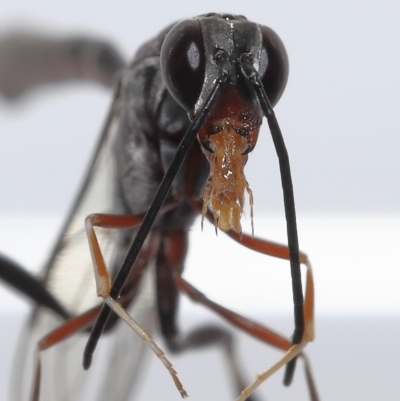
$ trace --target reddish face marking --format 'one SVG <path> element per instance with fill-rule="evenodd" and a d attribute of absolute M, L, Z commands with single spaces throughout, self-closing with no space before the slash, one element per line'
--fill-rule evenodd
<path fill-rule="evenodd" d="M 248 192 L 250 196 L 250 207 L 253 203 L 251 191 L 244 175 L 244 167 L 247 161 L 247 155 L 255 146 L 258 136 L 259 128 L 262 121 L 262 114 L 257 104 L 250 98 L 242 93 L 233 85 L 229 85 L 226 89 L 218 98 L 214 107 L 205 123 L 199 132 L 199 138 L 204 153 L 210 164 L 210 175 L 204 191 L 203 200 L 203 216 L 209 210 L 213 213 L 215 226 L 224 231 L 234 230 L 239 233 L 243 232 L 240 222 L 243 212 L 244 202 L 244 191 Z"/>

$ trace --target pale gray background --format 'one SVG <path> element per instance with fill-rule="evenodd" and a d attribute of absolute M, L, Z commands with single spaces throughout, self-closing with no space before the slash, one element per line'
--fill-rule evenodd
<path fill-rule="evenodd" d="M 400 32 L 399 28 L 400 8 L 398 1 L 248 1 L 244 2 L 218 1 L 201 3 L 176 1 L 161 9 L 156 1 L 70 1 L 62 3 L 14 1 L 0 3 L 0 31 L 17 25 L 35 27 L 48 32 L 92 34 L 110 38 L 128 58 L 139 45 L 172 21 L 211 11 L 220 11 L 244 14 L 250 19 L 272 27 L 284 40 L 290 59 L 289 84 L 276 110 L 285 137 L 291 160 L 299 222 L 301 247 L 311 255 L 316 275 L 317 341 L 309 348 L 323 400 L 399 400 L 399 308 L 400 225 L 399 220 L 400 81 L 399 66 Z M 91 86 L 72 85 L 55 93 L 53 89 L 44 90 L 14 107 L 0 100 L 0 248 L 32 269 L 40 266 L 61 219 L 73 197 L 110 102 L 110 93 Z M 193 249 L 188 263 L 190 279 L 212 298 L 265 322 L 271 321 L 291 333 L 290 290 L 287 276 L 277 277 L 279 268 L 264 268 L 265 260 L 236 254 L 236 247 L 219 234 L 218 249 L 210 227 L 201 235 L 198 225 L 194 229 Z M 284 242 L 281 193 L 276 157 L 265 126 L 258 145 L 248 164 L 247 177 L 255 194 L 256 234 Z M 207 399 L 211 392 L 218 399 L 233 399 L 224 380 L 213 381 L 214 369 L 221 369 L 218 355 L 205 360 L 203 366 L 188 357 L 185 365 L 176 367 L 184 376 L 192 400 Z M 4 355 L 11 358 L 13 340 L 23 312 L 28 306 L 1 288 Z M 141 399 L 179 399 L 167 379 L 156 386 L 151 378 L 158 377 L 159 364 L 155 363 Z M 245 343 L 242 359 L 256 360 L 262 348 L 267 356 L 270 350 Z M 203 320 L 203 314 L 184 304 L 183 321 Z M 267 395 L 268 399 L 299 399 L 294 391 Z M 198 365 L 212 374 L 209 382 L 195 370 Z M 4 390 L 10 370 L 5 363 L 1 375 Z M 249 371 L 249 378 L 266 366 L 262 361 Z M 232 280 L 222 289 L 226 264 Z M 289 317 L 281 323 L 279 314 Z M 272 288 L 264 289 L 267 282 Z"/>

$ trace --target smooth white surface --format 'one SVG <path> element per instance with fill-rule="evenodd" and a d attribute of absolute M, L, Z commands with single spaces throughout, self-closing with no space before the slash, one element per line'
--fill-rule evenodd
<path fill-rule="evenodd" d="M 340 216 L 322 218 L 301 218 L 298 223 L 301 248 L 308 254 L 314 269 L 316 288 L 316 312 L 322 315 L 342 315 L 353 314 L 378 316 L 400 314 L 400 250 L 399 246 L 400 220 L 395 216 L 381 217 L 361 216 L 352 219 Z M 212 299 L 243 313 L 268 314 L 291 314 L 292 302 L 289 266 L 287 262 L 273 259 L 251 251 L 237 244 L 221 232 L 216 236 L 213 227 L 206 222 L 202 233 L 199 220 L 192 226 L 188 259 L 184 276 Z M 47 256 L 57 233 L 57 219 L 21 216 L 15 218 L 0 215 L 0 241 L 3 253 L 10 256 L 29 269 L 37 271 Z M 285 221 L 271 216 L 255 218 L 256 235 L 285 244 Z M 0 286 L 0 310 L 21 310 L 23 303 L 6 288 Z M 191 306 L 187 300 L 183 302 L 184 311 L 191 310 L 201 313 L 201 308 Z"/>
<path fill-rule="evenodd" d="M 317 340 L 308 348 L 322 400 L 351 399 L 396 401 L 400 393 L 397 377 L 400 371 L 397 345 L 397 338 L 400 333 L 399 250 L 398 244 L 399 222 L 396 218 L 371 217 L 347 218 L 338 216 L 326 218 L 304 218 L 298 221 L 302 248 L 307 250 L 314 267 L 316 291 L 316 316 Z M 216 237 L 212 226 L 207 224 L 202 233 L 197 220 L 192 233 L 185 277 L 212 299 L 240 313 L 258 320 L 290 336 L 293 326 L 289 268 L 287 263 L 262 256 L 241 247 L 221 233 Z M 46 256 L 56 231 L 57 219 L 45 218 L 13 218 L 0 216 L 0 241 L 6 254 L 15 258 L 22 264 L 36 270 Z M 234 399 L 220 354 L 213 349 L 181 357 L 170 356 L 193 400 L 201 400 L 213 394 L 217 399 Z M 29 302 L 4 287 L 0 287 L 0 312 L 1 332 L 0 351 L 4 361 L 0 374 L 0 394 L 4 394 L 9 385 L 12 359 L 15 349 L 17 334 L 31 307 Z M 249 379 L 267 367 L 279 354 L 245 336 L 241 336 L 240 354 Z M 177 399 L 178 396 L 161 364 L 150 355 L 151 368 L 144 383 L 140 399 Z M 306 399 L 303 374 L 300 368 L 296 378 L 295 387 L 287 391 L 281 386 L 281 374 L 262 389 L 263 399 L 297 400 L 300 393 Z M 183 298 L 180 321 L 186 333 L 191 327 L 216 319 L 206 311 Z M 256 233 L 284 242 L 284 221 L 268 216 L 256 219 Z"/>
<path fill-rule="evenodd" d="M 302 248 L 306 249 L 313 263 L 316 285 L 316 341 L 308 347 L 307 352 L 310 357 L 322 401 L 354 399 L 396 401 L 400 394 L 400 390 L 397 378 L 400 370 L 396 341 L 400 333 L 399 250 L 398 244 L 399 222 L 396 218 L 370 217 L 349 218 L 332 216 L 328 218 L 304 218 L 298 221 Z M 198 220 L 193 227 L 185 277 L 211 298 L 236 311 L 253 318 L 289 336 L 293 328 L 289 270 L 287 263 L 258 255 L 239 246 L 221 233 L 216 237 L 212 225 L 206 224 L 203 233 Z M 55 218 L 0 216 L 0 241 L 6 254 L 15 258 L 22 264 L 36 270 L 46 256 L 59 224 Z M 210 397 L 221 399 L 234 399 L 220 352 L 212 349 L 181 356 L 170 356 L 192 399 L 199 400 Z M 17 336 L 30 310 L 31 304 L 4 287 L 0 287 L 0 351 L 4 361 L 0 370 L 0 400 L 9 400 L 5 395 L 8 390 Z M 145 362 L 146 373 L 139 400 L 154 399 L 179 399 L 178 395 L 162 365 L 149 354 L 150 370 Z M 249 380 L 279 357 L 278 353 L 244 335 L 240 335 L 240 357 Z M 302 369 L 300 363 L 294 386 L 288 390 L 281 385 L 282 373 L 268 383 L 259 390 L 263 400 L 275 399 L 290 400 L 307 399 Z M 183 299 L 180 320 L 184 332 L 203 323 L 218 320 L 208 312 Z M 283 241 L 285 236 L 283 220 L 268 216 L 255 219 L 257 234 Z"/>

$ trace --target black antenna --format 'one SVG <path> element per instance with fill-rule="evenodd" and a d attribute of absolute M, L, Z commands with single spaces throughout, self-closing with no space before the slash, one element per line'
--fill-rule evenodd
<path fill-rule="evenodd" d="M 303 294 L 301 276 L 298 238 L 293 187 L 290 169 L 289 157 L 279 125 L 272 107 L 263 86 L 260 76 L 253 66 L 249 55 L 243 55 L 240 60 L 241 69 L 246 79 L 250 81 L 257 95 L 265 116 L 267 120 L 275 147 L 279 161 L 280 170 L 284 201 L 285 214 L 287 225 L 288 246 L 289 248 L 293 295 L 295 328 L 292 339 L 292 344 L 297 344 L 301 343 L 304 332 L 304 327 Z M 292 381 L 297 358 L 294 358 L 287 364 L 284 379 L 284 384 L 289 385 Z"/>

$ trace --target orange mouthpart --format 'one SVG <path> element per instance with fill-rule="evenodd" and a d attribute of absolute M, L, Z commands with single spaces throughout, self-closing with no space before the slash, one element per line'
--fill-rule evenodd
<path fill-rule="evenodd" d="M 249 202 L 251 210 L 251 223 L 253 232 L 253 196 L 245 177 L 244 173 L 244 169 L 247 159 L 247 154 L 242 154 L 246 151 L 248 144 L 246 138 L 237 133 L 231 125 L 225 125 L 224 129 L 214 134 L 210 135 L 210 148 L 213 148 L 213 153 L 206 151 L 204 152 L 210 164 L 210 175 L 204 190 L 202 211 L 203 215 L 203 220 L 208 208 L 213 214 L 215 226 L 224 231 L 234 230 L 239 233 L 243 233 L 240 221 L 243 213 L 245 190 L 249 195 Z"/>
<path fill-rule="evenodd" d="M 241 234 L 242 230 L 240 221 L 243 213 L 245 191 L 249 196 L 251 226 L 254 234 L 253 217 L 253 196 L 244 174 L 244 167 L 247 161 L 248 153 L 253 150 L 256 144 L 260 127 L 262 122 L 263 114 L 259 104 L 245 85 L 232 85 L 225 87 L 218 96 L 205 122 L 199 131 L 198 136 L 202 149 L 210 164 L 210 174 L 203 195 L 203 219 L 208 209 L 213 215 L 215 227 L 225 231 L 233 230 Z"/>

